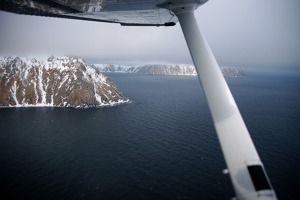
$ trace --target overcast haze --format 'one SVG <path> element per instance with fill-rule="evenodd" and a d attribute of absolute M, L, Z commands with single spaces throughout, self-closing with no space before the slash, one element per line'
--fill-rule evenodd
<path fill-rule="evenodd" d="M 179 23 L 174 27 L 122 27 L 117 24 L 110 24 L 72 20 L 27 16 L 0 12 L 0 55 L 22 55 L 59 54 L 80 56 L 92 63 L 130 63 L 134 64 L 143 63 L 170 63 L 191 64 L 191 60 Z M 205 36 L 220 65 L 243 67 L 300 67 L 300 11 L 300 1 L 296 0 L 210 0 L 195 12 L 200 29 Z"/>

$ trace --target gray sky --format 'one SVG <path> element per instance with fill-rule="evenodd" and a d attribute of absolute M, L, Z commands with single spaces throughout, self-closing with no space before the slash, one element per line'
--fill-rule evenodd
<path fill-rule="evenodd" d="M 144 63 L 170 63 L 191 64 L 191 60 L 179 23 L 174 27 L 122 27 L 117 24 L 110 24 L 72 20 L 26 16 L 0 12 L 0 55 L 44 55 L 57 54 L 81 56 L 89 62 L 98 63 L 130 63 L 135 64 Z M 300 0 L 210 0 L 196 11 L 196 16 L 200 29 L 205 36 L 220 65 L 243 67 L 295 67 L 300 68 Z"/>

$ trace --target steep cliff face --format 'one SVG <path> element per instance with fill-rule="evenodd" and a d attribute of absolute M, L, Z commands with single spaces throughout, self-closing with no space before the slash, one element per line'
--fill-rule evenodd
<path fill-rule="evenodd" d="M 109 72 L 130 73 L 150 74 L 169 75 L 196 75 L 197 73 L 194 66 L 190 65 L 157 65 L 159 64 L 153 65 L 115 65 L 109 64 L 111 65 L 99 64 L 94 64 L 93 67 L 97 69 L 101 72 Z M 245 74 L 242 70 L 229 67 L 220 67 L 221 71 L 225 78 L 226 77 L 238 77 L 245 76 Z"/>
<path fill-rule="evenodd" d="M 120 93 L 113 82 L 103 75 L 99 73 L 94 69 L 86 65 L 82 59 L 73 57 L 60 57 L 51 56 L 51 57 L 42 59 L 14 57 L 0 57 L 0 106 L 63 106 L 80 107 L 99 106 L 112 105 L 125 102 L 129 100 Z"/>

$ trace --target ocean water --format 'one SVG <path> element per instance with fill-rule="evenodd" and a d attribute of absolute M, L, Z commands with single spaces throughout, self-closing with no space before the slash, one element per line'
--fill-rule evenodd
<path fill-rule="evenodd" d="M 126 74 L 106 74 L 115 82 L 124 95 L 131 99 L 132 103 L 114 107 L 82 109 L 68 108 L 0 108 L 0 199 L 28 199 L 32 200 L 63 199 L 210 199 L 230 199 L 234 195 L 228 175 L 223 175 L 222 171 L 226 167 L 202 90 L 196 77 L 184 76 L 165 76 Z M 299 195 L 295 193 L 300 189 L 299 173 L 300 165 L 300 75 L 294 73 L 278 71 L 252 72 L 242 78 L 228 78 L 227 81 L 231 89 L 276 192 L 280 199 L 296 199 Z"/>

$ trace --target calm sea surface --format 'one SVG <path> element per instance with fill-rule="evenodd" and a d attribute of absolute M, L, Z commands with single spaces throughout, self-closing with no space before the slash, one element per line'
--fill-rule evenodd
<path fill-rule="evenodd" d="M 56 200 L 87 199 L 221 199 L 230 199 L 234 195 L 228 175 L 223 175 L 222 171 L 226 167 L 203 93 L 196 77 L 123 74 L 107 74 L 116 84 L 123 94 L 131 99 L 132 103 L 115 107 L 82 109 L 66 108 L 0 108 L 0 199 Z M 227 80 L 242 114 L 276 192 L 281 199 L 299 199 L 300 180 L 300 75 L 288 72 L 271 71 L 269 72 L 249 72 L 247 77 L 239 78 L 231 78 Z"/>

